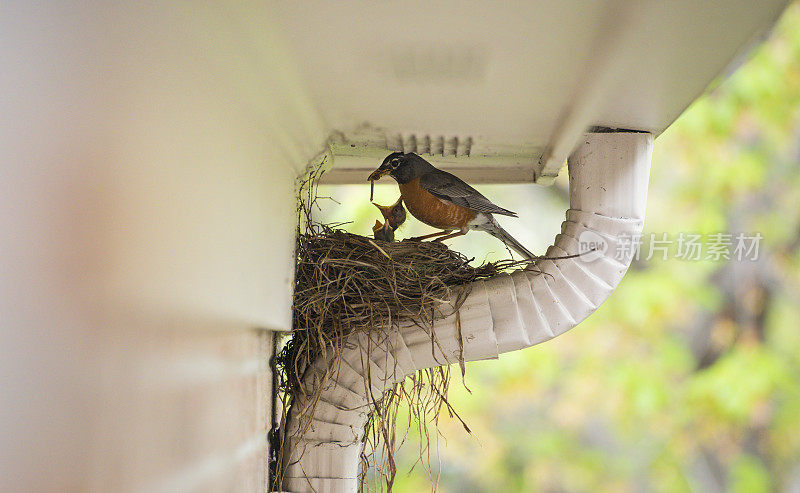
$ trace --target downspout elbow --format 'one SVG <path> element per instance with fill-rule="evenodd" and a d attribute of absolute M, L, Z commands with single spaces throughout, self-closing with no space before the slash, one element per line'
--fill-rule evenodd
<path fill-rule="evenodd" d="M 560 232 L 534 271 L 518 271 L 508 276 L 513 284 L 514 299 L 510 299 L 511 290 L 508 280 L 500 278 L 491 279 L 483 283 L 487 291 L 493 314 L 518 313 L 516 323 L 510 322 L 494 325 L 499 354 L 546 341 L 572 328 L 592 313 L 608 298 L 624 276 L 634 256 L 643 227 L 653 140 L 652 134 L 631 132 L 587 134 L 568 160 L 570 206 Z"/>

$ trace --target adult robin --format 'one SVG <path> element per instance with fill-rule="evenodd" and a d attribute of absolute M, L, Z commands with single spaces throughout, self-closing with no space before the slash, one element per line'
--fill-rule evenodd
<path fill-rule="evenodd" d="M 385 221 L 385 224 L 377 220 L 373 229 L 374 237 L 377 239 L 390 242 L 394 240 L 394 232 L 406 221 L 406 211 L 403 205 L 403 200 L 401 196 L 392 206 L 385 206 L 372 202 L 380 211 Z"/>
<path fill-rule="evenodd" d="M 394 152 L 386 157 L 380 167 L 368 176 L 368 181 L 374 181 L 388 174 L 398 182 L 402 200 L 411 214 L 419 220 L 443 231 L 415 238 L 419 240 L 436 237 L 438 241 L 463 235 L 472 229 L 484 231 L 499 239 L 506 245 L 526 259 L 535 259 L 534 255 L 500 226 L 494 218 L 493 214 L 517 217 L 516 213 L 496 205 L 472 187 L 454 175 L 438 169 L 417 154 L 411 153 Z"/>

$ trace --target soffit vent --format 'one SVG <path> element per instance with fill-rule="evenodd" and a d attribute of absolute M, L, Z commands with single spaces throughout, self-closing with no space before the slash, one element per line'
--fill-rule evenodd
<path fill-rule="evenodd" d="M 445 137 L 441 135 L 432 137 L 428 135 L 419 136 L 415 133 L 403 134 L 386 134 L 386 149 L 392 151 L 401 151 L 405 153 L 412 152 L 421 155 L 439 156 L 468 157 L 472 147 L 473 137 Z"/>
<path fill-rule="evenodd" d="M 549 184 L 554 176 L 540 176 L 537 172 L 542 151 L 541 146 L 520 144 L 506 144 L 472 136 L 451 136 L 418 132 L 400 132 L 364 125 L 351 132 L 334 134 L 330 141 L 333 158 L 333 167 L 322 177 L 322 184 L 337 184 L 364 183 L 369 173 L 376 168 L 389 153 L 397 151 L 412 152 L 424 157 L 436 166 L 453 173 L 471 183 L 506 183 L 533 182 Z"/>

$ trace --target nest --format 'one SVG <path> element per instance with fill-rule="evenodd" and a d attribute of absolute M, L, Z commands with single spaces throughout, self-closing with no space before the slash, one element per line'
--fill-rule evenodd
<path fill-rule="evenodd" d="M 371 331 L 393 326 L 403 318 L 429 324 L 442 303 L 452 299 L 460 300 L 467 293 L 465 286 L 474 281 L 491 277 L 511 263 L 488 263 L 475 268 L 468 263 L 472 260 L 440 243 L 408 241 L 390 243 L 325 227 L 320 234 L 300 234 L 298 244 L 298 260 L 293 313 L 294 335 L 281 357 L 282 361 L 298 364 L 311 361 L 330 347 L 335 347 L 355 331 Z M 292 389 L 300 382 L 289 382 Z"/>
<path fill-rule="evenodd" d="M 341 354 L 346 338 L 359 331 L 394 331 L 401 320 L 411 320 L 424 327 L 431 328 L 436 317 L 447 315 L 439 310 L 446 301 L 449 308 L 458 308 L 467 294 L 470 282 L 488 278 L 521 263 L 509 260 L 472 267 L 471 260 L 441 243 L 412 241 L 386 242 L 351 233 L 332 226 L 314 224 L 309 213 L 317 198 L 309 186 L 306 202 L 301 200 L 301 221 L 305 219 L 305 233 L 298 233 L 292 335 L 276 359 L 285 420 L 288 409 L 300 395 L 305 402 L 317 400 L 302 386 L 305 369 L 319 358 L 334 356 L 327 364 L 330 374 L 335 371 L 335 355 Z M 446 398 L 450 377 L 449 366 L 417 371 L 371 404 L 362 460 L 362 487 L 373 481 L 377 489 L 391 490 L 395 474 L 394 451 L 404 439 L 396 439 L 417 424 L 420 436 L 420 458 L 430 473 L 430 425 L 435 428 L 441 409 L 458 418 Z M 274 460 L 276 487 L 281 477 L 280 450 L 284 437 L 279 434 L 272 446 L 278 455 Z M 401 406 L 409 410 L 405 432 L 398 434 L 397 420 Z"/>

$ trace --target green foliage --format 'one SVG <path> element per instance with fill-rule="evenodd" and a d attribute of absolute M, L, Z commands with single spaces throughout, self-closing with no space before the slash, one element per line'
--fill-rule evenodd
<path fill-rule="evenodd" d="M 689 385 L 689 404 L 699 416 L 706 415 L 716 428 L 729 427 L 731 432 L 735 432 L 758 418 L 758 414 L 773 396 L 780 395 L 791 389 L 797 382 L 783 359 L 777 354 L 763 346 L 745 347 L 737 346 L 718 360 L 713 366 L 702 372 L 698 372 Z"/>
<path fill-rule="evenodd" d="M 742 455 L 737 458 L 732 465 L 730 473 L 731 479 L 731 491 L 734 493 L 767 493 L 772 490 L 772 483 L 769 472 L 765 466 L 757 458 L 747 455 Z"/>

